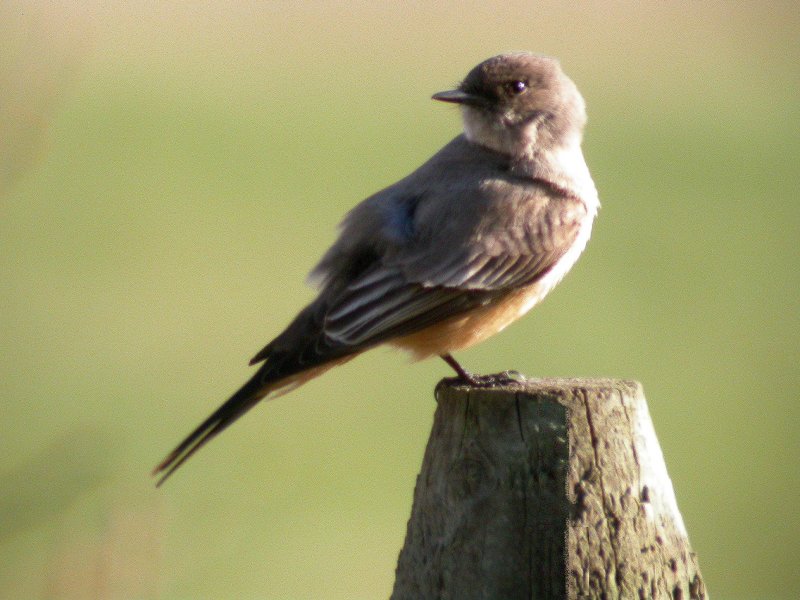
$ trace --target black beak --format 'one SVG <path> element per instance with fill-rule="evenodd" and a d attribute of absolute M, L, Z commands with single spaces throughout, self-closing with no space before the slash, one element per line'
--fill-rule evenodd
<path fill-rule="evenodd" d="M 484 106 L 486 103 L 484 99 L 479 96 L 473 95 L 459 89 L 455 89 L 436 93 L 432 97 L 432 99 L 445 102 L 475 106 Z"/>

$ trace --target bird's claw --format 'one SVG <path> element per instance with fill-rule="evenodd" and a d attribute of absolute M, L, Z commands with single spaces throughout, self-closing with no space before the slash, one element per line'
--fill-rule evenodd
<path fill-rule="evenodd" d="M 513 383 L 520 383 L 526 381 L 526 377 L 518 371 L 512 370 L 507 370 L 496 374 L 480 375 L 474 374 L 467 371 L 451 379 L 454 383 L 463 383 L 476 388 L 490 388 Z"/>

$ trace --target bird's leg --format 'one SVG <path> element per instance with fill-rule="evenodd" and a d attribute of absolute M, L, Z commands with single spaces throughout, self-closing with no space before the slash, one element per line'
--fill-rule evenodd
<path fill-rule="evenodd" d="M 482 385 L 480 379 L 462 367 L 451 354 L 448 354 L 439 355 L 447 364 L 455 370 L 459 378 L 473 385 Z"/>

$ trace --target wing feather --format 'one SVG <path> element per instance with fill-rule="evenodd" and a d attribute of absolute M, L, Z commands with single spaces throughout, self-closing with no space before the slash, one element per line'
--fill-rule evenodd
<path fill-rule="evenodd" d="M 531 186 L 524 195 L 516 194 L 512 211 L 496 202 L 483 206 L 480 215 L 466 215 L 467 221 L 454 228 L 445 226 L 440 235 L 423 235 L 424 242 L 413 243 L 381 257 L 361 273 L 338 286 L 335 291 L 326 296 L 327 304 L 323 321 L 323 335 L 335 346 L 370 346 L 400 334 L 411 333 L 439 319 L 455 316 L 523 286 L 533 284 L 553 267 L 575 242 L 586 213 L 586 206 L 578 199 L 566 197 L 555 200 L 542 189 Z"/>

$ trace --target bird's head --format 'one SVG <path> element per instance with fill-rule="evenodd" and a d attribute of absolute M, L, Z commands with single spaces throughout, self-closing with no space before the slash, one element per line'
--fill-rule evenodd
<path fill-rule="evenodd" d="M 517 52 L 493 57 L 474 67 L 456 89 L 434 94 L 432 99 L 459 104 L 462 112 L 466 137 L 472 142 L 512 156 L 533 155 L 542 150 L 555 150 L 580 143 L 586 118 L 584 101 L 573 82 L 564 73 L 556 59 L 525 52 Z"/>

